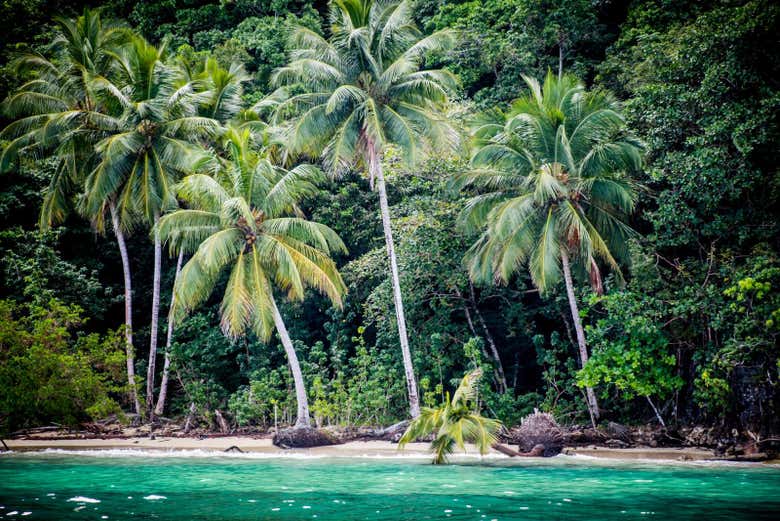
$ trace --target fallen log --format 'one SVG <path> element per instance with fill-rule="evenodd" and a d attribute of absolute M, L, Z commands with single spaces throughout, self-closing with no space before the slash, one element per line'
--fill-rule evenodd
<path fill-rule="evenodd" d="M 246 451 L 244 451 L 237 446 L 235 445 L 233 445 L 223 451 L 226 452 L 236 452 L 243 453 Z"/>
<path fill-rule="evenodd" d="M 533 447 L 530 451 L 526 452 L 519 452 L 499 443 L 496 443 L 492 445 L 494 449 L 510 457 L 542 457 L 544 453 L 545 449 L 544 445 L 538 444 Z"/>

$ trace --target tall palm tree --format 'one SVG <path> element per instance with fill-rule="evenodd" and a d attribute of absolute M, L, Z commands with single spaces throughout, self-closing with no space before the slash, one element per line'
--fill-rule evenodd
<path fill-rule="evenodd" d="M 454 452 L 456 447 L 465 451 L 465 442 L 475 443 L 481 454 L 487 454 L 490 448 L 496 441 L 496 435 L 501 426 L 500 421 L 483 417 L 479 414 L 477 397 L 478 383 L 482 375 L 482 369 L 478 368 L 466 374 L 452 397 L 447 393 L 443 404 L 437 408 L 424 408 L 419 416 L 413 420 L 399 441 L 399 449 L 403 449 L 406 444 L 419 438 L 434 434 L 435 437 L 431 444 L 431 450 L 434 455 L 433 464 L 442 464 L 447 462 L 447 457 Z"/>
<path fill-rule="evenodd" d="M 629 134 L 616 101 L 605 92 L 587 92 L 576 78 L 566 75 L 559 79 L 548 73 L 542 87 L 535 79 L 525 78 L 530 94 L 515 102 L 508 114 L 498 113 L 480 124 L 475 131 L 476 151 L 472 159 L 473 169 L 455 180 L 460 186 L 473 185 L 484 192 L 468 201 L 460 220 L 471 231 L 481 230 L 482 234 L 467 254 L 466 260 L 473 280 L 507 282 L 520 266 L 527 265 L 533 282 L 542 293 L 550 291 L 563 277 L 578 342 L 581 365 L 588 363 L 588 351 L 574 290 L 572 264 L 589 274 L 594 282 L 601 281 L 597 261 L 603 261 L 616 274 L 620 274 L 618 259 L 627 257 L 627 239 L 634 233 L 625 221 L 635 206 L 638 187 L 630 176 L 641 168 L 641 144 Z M 593 423 L 600 417 L 594 390 L 586 388 L 588 407 Z"/>
<path fill-rule="evenodd" d="M 289 170 L 275 166 L 255 148 L 251 131 L 247 128 L 230 128 L 224 136 L 227 160 L 218 161 L 213 177 L 205 174 L 188 175 L 179 186 L 178 196 L 190 207 L 165 215 L 156 229 L 173 251 L 193 255 L 182 270 L 174 288 L 173 319 L 179 320 L 210 296 L 223 271 L 231 272 L 221 304 L 221 326 L 226 337 L 235 338 L 250 330 L 266 341 L 275 328 L 283 345 L 293 377 L 297 401 L 296 427 L 310 427 L 307 395 L 297 355 L 274 298 L 274 285 L 286 293 L 291 300 L 303 300 L 305 288 L 313 288 L 327 295 L 339 307 L 346 288 L 329 254 L 335 251 L 347 251 L 339 237 L 327 226 L 304 219 L 297 205 L 300 200 L 315 193 L 322 174 L 310 165 L 299 165 Z"/>
<path fill-rule="evenodd" d="M 233 64 L 228 69 L 222 68 L 214 58 L 209 57 L 196 64 L 185 63 L 180 59 L 178 63 L 182 73 L 177 80 L 177 86 L 181 87 L 189 83 L 194 87 L 197 104 L 197 111 L 200 116 L 208 117 L 224 124 L 238 116 L 242 108 L 243 83 L 249 79 L 241 65 Z M 162 415 L 164 411 L 169 380 L 170 362 L 170 350 L 174 332 L 175 322 L 169 314 L 168 319 L 163 368 L 157 402 L 154 409 L 154 414 L 158 416 Z M 182 266 L 184 252 L 179 252 L 176 267 L 174 282 L 178 279 Z M 171 307 L 173 307 L 175 295 L 171 296 Z"/>
<path fill-rule="evenodd" d="M 97 213 L 107 205 L 115 205 L 122 222 L 131 225 L 156 224 L 163 212 L 176 207 L 174 185 L 183 174 L 190 171 L 203 153 L 197 144 L 199 138 L 215 135 L 221 126 L 215 119 L 197 115 L 197 99 L 193 84 L 177 82 L 178 70 L 165 64 L 165 43 L 158 48 L 135 35 L 130 42 L 117 53 L 118 72 L 115 79 L 97 78 L 91 83 L 104 100 L 121 112 L 108 136 L 96 145 L 100 160 L 87 179 L 83 206 L 89 214 Z M 153 415 L 155 374 L 157 350 L 162 250 L 160 237 L 154 234 L 154 261 L 153 292 L 146 402 L 149 418 Z"/>
<path fill-rule="evenodd" d="M 306 93 L 293 96 L 280 106 L 279 114 L 295 116 L 289 130 L 292 151 L 309 155 L 321 155 L 327 168 L 336 175 L 347 170 L 359 159 L 367 170 L 371 184 L 378 191 L 381 215 L 390 265 L 397 322 L 412 417 L 419 415 L 419 401 L 409 345 L 382 163 L 383 152 L 391 145 L 397 147 L 409 163 L 413 163 L 427 145 L 439 151 L 450 148 L 458 137 L 444 117 L 443 110 L 456 81 L 448 71 L 423 69 L 425 57 L 429 52 L 446 50 L 454 43 L 454 32 L 443 31 L 424 37 L 414 25 L 410 1 L 332 0 L 331 5 L 331 36 L 328 40 L 306 28 L 298 28 L 292 39 L 294 49 L 291 63 L 275 71 L 273 79 L 278 84 L 300 84 Z"/>
<path fill-rule="evenodd" d="M 56 35 L 47 54 L 29 54 L 18 57 L 14 64 L 18 73 L 33 76 L 5 101 L 3 107 L 6 116 L 15 120 L 0 133 L 0 138 L 10 140 L 0 156 L 0 169 L 5 170 L 19 153 L 32 153 L 55 158 L 56 166 L 44 196 L 39 221 L 40 228 L 46 229 L 63 221 L 71 210 L 73 197 L 83 191 L 85 177 L 98 161 L 94 146 L 118 125 L 111 115 L 111 108 L 100 102 L 92 83 L 95 79 L 109 77 L 115 64 L 115 50 L 128 40 L 128 30 L 103 21 L 98 10 L 85 9 L 83 15 L 75 19 L 56 18 Z M 126 359 L 128 382 L 135 412 L 140 414 L 141 408 L 135 381 L 132 312 L 132 278 L 125 238 L 126 227 L 121 223 L 115 204 L 109 204 L 109 212 L 122 261 L 124 284 Z M 106 208 L 100 208 L 98 213 L 86 215 L 102 232 Z"/>

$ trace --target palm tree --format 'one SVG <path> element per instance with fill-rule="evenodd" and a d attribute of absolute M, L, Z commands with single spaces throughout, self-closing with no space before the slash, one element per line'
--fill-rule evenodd
<path fill-rule="evenodd" d="M 616 101 L 605 92 L 587 92 L 576 78 L 566 75 L 559 79 L 548 73 L 543 86 L 533 79 L 524 77 L 530 91 L 527 96 L 515 102 L 508 114 L 496 113 L 478 126 L 475 132 L 477 150 L 472 159 L 473 170 L 456 179 L 458 186 L 474 185 L 484 192 L 468 201 L 460 220 L 469 231 L 484 230 L 467 254 L 466 260 L 473 280 L 507 282 L 521 265 L 527 265 L 534 285 L 543 293 L 552 289 L 563 276 L 578 343 L 581 365 L 588 363 L 588 353 L 575 295 L 571 266 L 575 265 L 589 274 L 595 286 L 601 286 L 597 260 L 603 261 L 619 276 L 618 259 L 627 257 L 627 240 L 633 232 L 625 220 L 635 207 L 638 187 L 630 176 L 641 167 L 641 144 L 628 133 Z M 594 424 L 599 416 L 598 404 L 592 388 L 586 388 L 589 413 Z"/>
<path fill-rule="evenodd" d="M 451 399 L 448 392 L 443 404 L 438 408 L 423 408 L 420 415 L 412 421 L 399 441 L 399 449 L 403 449 L 406 444 L 419 438 L 434 434 L 435 437 L 431 444 L 431 449 L 434 455 L 433 464 L 442 464 L 447 462 L 447 458 L 457 447 L 465 452 L 465 442 L 474 443 L 482 455 L 486 454 L 496 441 L 496 434 L 501 427 L 500 421 L 483 417 L 479 414 L 477 402 L 478 382 L 482 375 L 482 369 L 478 368 L 465 375 Z"/>
<path fill-rule="evenodd" d="M 177 82 L 177 86 L 181 87 L 190 84 L 196 86 L 197 111 L 200 116 L 212 118 L 222 124 L 226 124 L 241 112 L 242 105 L 243 83 L 249 79 L 241 65 L 232 64 L 229 69 L 222 68 L 214 58 L 208 57 L 194 66 L 179 60 L 179 64 L 182 73 Z M 168 320 L 163 368 L 157 402 L 154 409 L 154 414 L 158 416 L 162 415 L 164 411 L 169 380 L 170 360 L 170 351 L 175 324 L 169 313 Z M 174 282 L 178 279 L 182 266 L 184 252 L 179 252 L 176 267 Z M 171 296 L 171 309 L 173 306 L 175 295 Z"/>
<path fill-rule="evenodd" d="M 410 1 L 334 0 L 331 4 L 331 38 L 327 40 L 309 29 L 299 27 L 292 39 L 292 62 L 274 72 L 273 82 L 301 85 L 305 93 L 293 96 L 279 107 L 279 114 L 296 116 L 289 129 L 289 138 L 293 152 L 322 156 L 326 167 L 335 175 L 350 169 L 359 159 L 367 170 L 372 188 L 376 185 L 390 266 L 397 322 L 412 417 L 419 415 L 419 402 L 407 332 L 382 161 L 384 150 L 391 145 L 397 147 L 408 163 L 413 163 L 427 145 L 439 151 L 451 147 L 458 137 L 441 113 L 456 82 L 448 71 L 423 69 L 426 53 L 448 49 L 454 42 L 454 32 L 444 31 L 423 37 L 414 25 Z"/>
<path fill-rule="evenodd" d="M 297 402 L 296 427 L 310 427 L 307 396 L 297 355 L 274 298 L 274 285 L 286 293 L 291 300 L 303 300 L 305 288 L 313 288 L 327 295 L 335 305 L 340 306 L 346 288 L 329 254 L 335 251 L 347 251 L 339 237 L 327 226 L 304 219 L 297 206 L 300 200 L 315 193 L 322 174 L 310 165 L 299 165 L 289 170 L 275 166 L 254 148 L 252 133 L 249 128 L 230 128 L 224 136 L 227 159 L 211 161 L 217 167 L 213 177 L 205 174 L 191 174 L 180 183 L 178 195 L 189 207 L 164 216 L 156 229 L 173 251 L 193 255 L 183 268 L 174 288 L 174 300 L 171 316 L 177 321 L 210 296 L 224 271 L 230 271 L 221 306 L 221 326 L 226 337 L 235 338 L 251 329 L 260 339 L 267 340 L 275 328 L 281 340 L 293 375 Z"/>
<path fill-rule="evenodd" d="M 95 147 L 101 159 L 87 179 L 83 206 L 89 214 L 99 213 L 102 207 L 115 205 L 121 221 L 129 226 L 158 222 L 162 213 L 177 206 L 173 186 L 183 174 L 190 171 L 204 153 L 195 145 L 198 139 L 216 134 L 220 127 L 217 120 L 197 115 L 197 99 L 192 82 L 177 82 L 177 69 L 165 65 L 165 44 L 158 48 L 135 35 L 130 42 L 117 53 L 118 72 L 116 81 L 98 77 L 91 84 L 106 102 L 122 110 L 109 134 Z M 147 377 L 147 414 L 152 418 L 157 348 L 162 250 L 160 237 L 155 234 L 153 289 L 149 358 Z"/>
<path fill-rule="evenodd" d="M 30 152 L 55 158 L 56 166 L 43 199 L 39 222 L 41 230 L 63 221 L 71 210 L 73 196 L 82 192 L 86 175 L 96 163 L 95 145 L 118 126 L 110 114 L 110 107 L 105 106 L 96 95 L 92 83 L 95 79 L 109 77 L 115 64 L 115 52 L 118 46 L 126 42 L 129 32 L 102 20 L 98 10 L 85 9 L 83 15 L 73 20 L 57 18 L 57 32 L 50 49 L 51 58 L 38 54 L 23 55 L 14 62 L 17 73 L 32 74 L 32 79 L 24 84 L 4 102 L 4 114 L 14 121 L 0 133 L 0 139 L 11 139 L 0 156 L 0 169 L 5 170 L 18 154 Z M 121 224 L 115 205 L 109 204 L 109 211 L 122 262 L 124 283 L 126 358 L 128 382 L 135 413 L 141 411 L 135 380 L 132 314 L 132 278 L 125 238 L 126 227 Z M 101 232 L 104 228 L 105 208 L 100 208 L 98 213 L 86 215 Z"/>

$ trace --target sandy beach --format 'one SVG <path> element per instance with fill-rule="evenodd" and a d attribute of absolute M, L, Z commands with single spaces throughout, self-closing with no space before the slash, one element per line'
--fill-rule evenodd
<path fill-rule="evenodd" d="M 231 447 L 238 447 L 244 452 L 275 454 L 304 454 L 335 457 L 368 456 L 418 455 L 422 457 L 428 457 L 428 443 L 412 443 L 407 445 L 404 451 L 398 451 L 396 444 L 388 441 L 353 441 L 342 444 L 308 449 L 295 449 L 285 450 L 274 446 L 270 438 L 236 437 L 207 438 L 163 437 L 152 439 L 141 437 L 102 439 L 98 438 L 72 439 L 61 439 L 50 437 L 31 437 L 27 439 L 16 439 L 6 440 L 8 447 L 15 451 L 29 451 L 49 449 L 80 450 L 132 449 L 165 451 L 176 450 L 191 450 L 224 451 Z M 564 454 L 614 459 L 642 459 L 696 461 L 717 459 L 712 450 L 692 448 L 634 448 L 620 449 L 591 446 L 564 448 Z M 467 453 L 476 455 L 478 451 L 472 446 L 467 446 Z M 491 450 L 491 454 L 499 456 L 498 452 Z"/>

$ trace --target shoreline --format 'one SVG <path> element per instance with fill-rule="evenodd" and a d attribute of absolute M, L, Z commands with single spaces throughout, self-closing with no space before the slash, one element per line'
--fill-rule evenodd
<path fill-rule="evenodd" d="M 240 452 L 273 456 L 305 455 L 324 457 L 355 457 L 359 456 L 378 457 L 417 457 L 426 458 L 430 456 L 427 443 L 409 443 L 403 451 L 398 451 L 396 443 L 385 441 L 352 441 L 341 444 L 304 449 L 281 449 L 273 445 L 269 437 L 230 436 L 205 438 L 183 437 L 162 437 L 152 439 L 147 437 L 62 439 L 51 437 L 39 437 L 23 439 L 5 439 L 6 443 L 12 452 L 30 452 L 50 449 L 70 451 L 133 450 L 170 452 L 175 451 L 192 451 L 223 452 L 232 447 L 238 447 Z M 613 460 L 648 460 L 688 462 L 714 461 L 731 462 L 735 460 L 717 457 L 711 449 L 685 447 L 675 448 L 616 448 L 588 446 L 584 447 L 565 447 L 562 454 L 572 456 L 585 456 L 591 458 Z M 466 456 L 477 456 L 479 452 L 472 446 L 467 446 Z M 491 449 L 489 456 L 501 459 L 502 454 Z M 780 464 L 780 460 L 769 460 L 766 464 Z M 530 459 L 539 460 L 543 458 L 515 458 L 519 461 Z M 745 462 L 749 460 L 736 460 Z"/>

